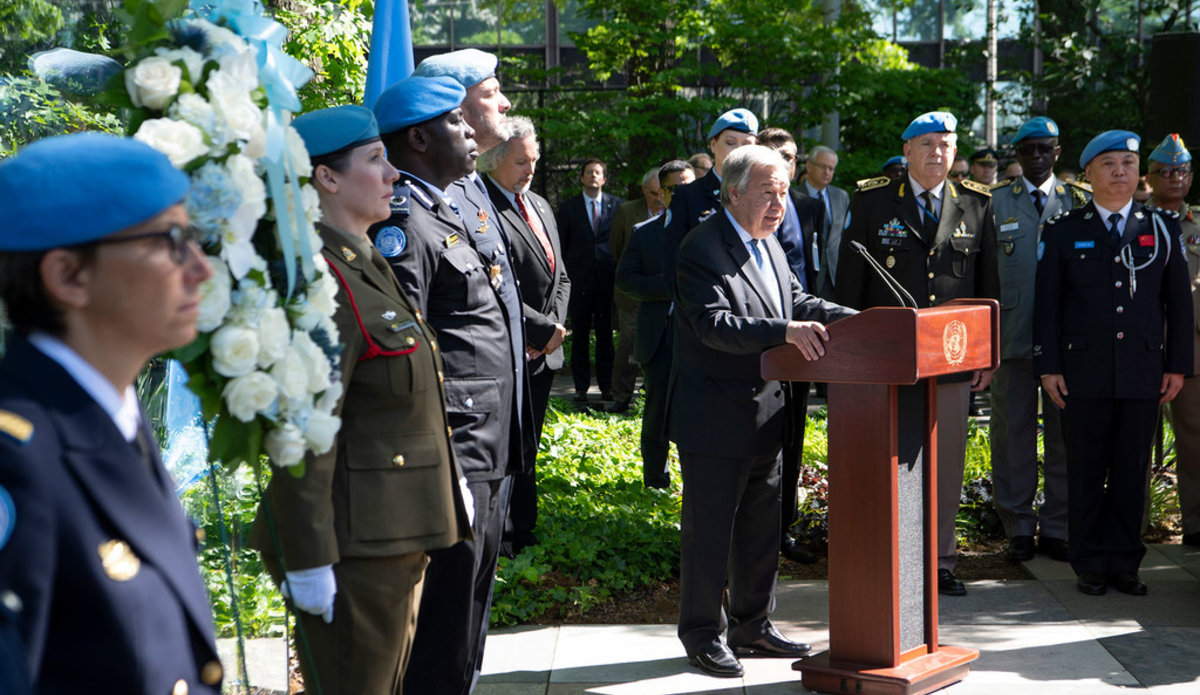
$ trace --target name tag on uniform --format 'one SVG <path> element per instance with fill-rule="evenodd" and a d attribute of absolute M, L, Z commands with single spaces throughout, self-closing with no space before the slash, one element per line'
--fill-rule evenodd
<path fill-rule="evenodd" d="M 1006 232 L 1015 231 L 1019 229 L 1019 223 L 1015 221 L 1010 222 L 1003 223 L 999 228 L 999 232 Z"/>
<path fill-rule="evenodd" d="M 1095 247 L 1095 241 L 1077 241 L 1073 243 L 1075 249 L 1090 249 Z"/>

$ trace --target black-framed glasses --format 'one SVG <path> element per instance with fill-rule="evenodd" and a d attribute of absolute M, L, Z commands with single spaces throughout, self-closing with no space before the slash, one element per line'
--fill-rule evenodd
<path fill-rule="evenodd" d="M 1158 175 L 1165 179 L 1177 178 L 1183 178 L 1192 173 L 1192 168 L 1189 164 L 1188 166 L 1169 167 L 1165 167 L 1149 172 L 1149 173 Z"/>
<path fill-rule="evenodd" d="M 1038 154 L 1051 154 L 1055 150 L 1057 146 L 1046 143 L 1025 143 L 1017 146 L 1015 151 L 1019 154 L 1025 156 L 1030 156 Z"/>
<path fill-rule="evenodd" d="M 202 234 L 198 229 L 192 226 L 183 227 L 176 225 L 165 231 L 151 232 L 115 237 L 106 237 L 88 243 L 93 244 L 118 244 L 141 240 L 158 238 L 166 240 L 169 245 L 170 258 L 177 265 L 183 265 L 187 259 L 190 250 L 194 249 L 200 253 L 200 241 Z"/>

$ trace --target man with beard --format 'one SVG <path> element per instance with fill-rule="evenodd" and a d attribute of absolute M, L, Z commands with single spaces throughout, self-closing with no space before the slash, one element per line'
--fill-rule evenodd
<path fill-rule="evenodd" d="M 390 162 L 401 172 L 394 193 L 392 218 L 371 228 L 375 244 L 424 318 L 436 331 L 445 371 L 444 387 L 454 453 L 467 482 L 474 504 L 473 539 L 431 553 L 419 610 L 426 618 L 419 620 L 403 689 L 416 693 L 469 693 L 479 672 L 511 473 L 522 467 L 518 382 L 523 376 L 523 336 L 513 336 L 503 299 L 513 276 L 493 260 L 490 250 L 475 248 L 476 218 L 468 216 L 447 191 L 454 182 L 473 172 L 477 153 L 473 132 L 460 105 L 468 92 L 453 78 L 412 76 L 395 84 L 381 94 L 374 108 Z"/>

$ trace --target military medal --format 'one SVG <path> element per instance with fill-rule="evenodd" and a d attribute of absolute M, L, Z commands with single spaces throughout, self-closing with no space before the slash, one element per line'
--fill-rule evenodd
<path fill-rule="evenodd" d="M 1187 244 L 1190 246 L 1200 245 L 1200 235 L 1189 235 L 1187 238 Z"/>
<path fill-rule="evenodd" d="M 385 312 L 380 316 L 386 321 L 391 321 L 396 318 L 396 312 L 391 310 L 389 310 Z"/>
<path fill-rule="evenodd" d="M 1014 242 L 1010 241 L 1004 241 L 1004 250 L 1005 254 L 1010 256 L 1014 253 L 1015 246 Z"/>
<path fill-rule="evenodd" d="M 491 285 L 498 290 L 502 281 L 501 266 L 497 264 L 490 265 L 489 273 Z"/>
<path fill-rule="evenodd" d="M 477 218 L 481 225 L 476 229 L 476 233 L 483 234 L 489 229 L 489 224 L 487 223 L 488 215 L 484 210 L 480 209 L 477 214 Z"/>
<path fill-rule="evenodd" d="M 897 261 L 893 255 L 889 255 L 886 260 L 885 263 L 888 269 L 893 269 Z"/>

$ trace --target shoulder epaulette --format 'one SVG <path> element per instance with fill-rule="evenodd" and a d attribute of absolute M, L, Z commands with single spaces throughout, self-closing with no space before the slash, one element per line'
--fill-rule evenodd
<path fill-rule="evenodd" d="M 1051 225 L 1064 218 L 1070 214 L 1074 210 L 1068 210 L 1057 213 L 1051 217 L 1046 220 L 1045 225 Z"/>
<path fill-rule="evenodd" d="M 1008 187 L 1014 183 L 1011 179 L 1006 179 L 993 184 L 988 186 L 988 190 L 991 191 Z"/>
<path fill-rule="evenodd" d="M 1171 210 L 1151 205 L 1145 205 L 1144 209 L 1153 213 L 1157 213 L 1170 219 L 1178 219 L 1181 214 L 1177 211 Z"/>
<path fill-rule="evenodd" d="M 857 181 L 856 185 L 858 191 L 867 191 L 886 186 L 890 183 L 892 179 L 886 176 L 878 176 Z"/>
<path fill-rule="evenodd" d="M 965 179 L 959 183 L 964 188 L 981 194 L 990 197 L 991 195 L 991 187 L 987 185 L 967 179 Z"/>
<path fill-rule="evenodd" d="M 34 430 L 33 424 L 27 419 L 15 413 L 4 410 L 0 410 L 0 433 L 10 437 L 20 444 L 25 444 L 32 438 Z"/>
<path fill-rule="evenodd" d="M 1092 187 L 1089 183 L 1083 182 L 1077 180 L 1074 180 L 1067 182 L 1067 185 L 1072 186 L 1079 189 L 1084 191 L 1090 194 L 1093 193 Z"/>
<path fill-rule="evenodd" d="M 394 186 L 393 193 L 393 197 L 390 206 L 391 214 L 406 217 L 410 214 L 410 197 L 411 193 L 410 186 L 405 183 L 398 183 Z"/>

